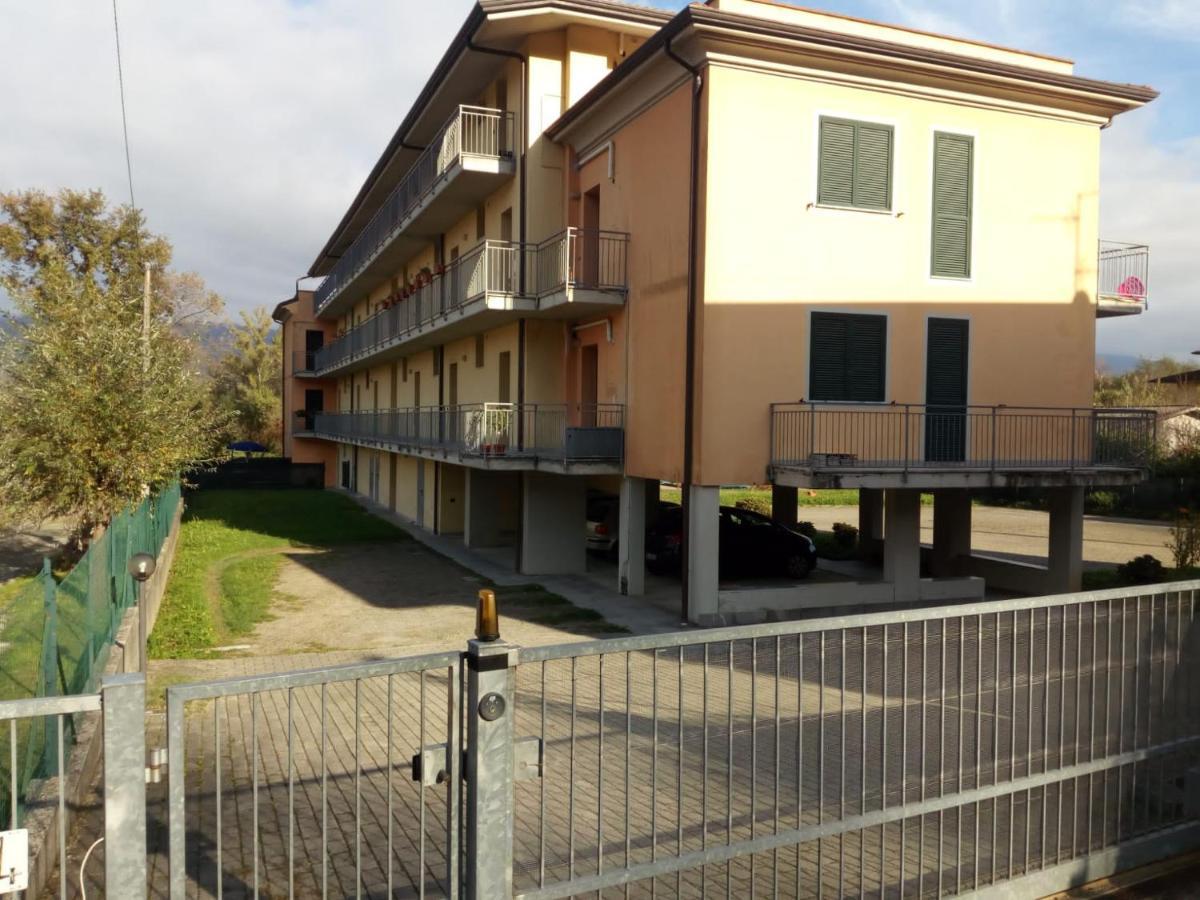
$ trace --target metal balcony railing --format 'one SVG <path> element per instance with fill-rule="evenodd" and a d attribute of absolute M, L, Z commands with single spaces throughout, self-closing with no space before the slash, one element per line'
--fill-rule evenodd
<path fill-rule="evenodd" d="M 617 292 L 625 292 L 628 287 L 628 234 L 614 231 L 582 229 L 571 227 L 537 245 L 534 282 L 536 295 L 540 297 L 567 288 Z"/>
<path fill-rule="evenodd" d="M 1155 447 L 1156 416 L 1153 410 L 1093 408 L 1052 408 L 989 406 L 942 407 L 911 404 L 796 403 L 771 404 L 771 465 L 812 470 L 924 471 L 1069 470 L 1080 468 L 1143 469 L 1150 465 Z"/>
<path fill-rule="evenodd" d="M 313 431 L 322 437 L 397 445 L 477 458 L 546 459 L 557 461 L 619 462 L 623 457 L 623 404 L 535 404 L 483 403 L 316 414 Z"/>
<path fill-rule="evenodd" d="M 323 371 L 374 351 L 381 345 L 397 339 L 418 329 L 439 316 L 454 311 L 468 302 L 489 293 L 515 295 L 519 288 L 520 254 L 531 252 L 524 245 L 497 241 L 485 241 L 438 273 L 423 276 L 400 296 L 392 298 L 387 306 L 318 351 L 315 362 L 317 371 Z"/>
<path fill-rule="evenodd" d="M 1099 266 L 1098 293 L 1101 298 L 1140 304 L 1146 303 L 1148 296 L 1149 249 L 1148 245 L 1101 241 L 1099 251 Z"/>
<path fill-rule="evenodd" d="M 316 352 L 314 372 L 324 371 L 377 351 L 381 346 L 404 337 L 439 317 L 487 294 L 540 297 L 568 289 L 589 289 L 610 292 L 624 292 L 627 288 L 627 234 L 607 231 L 591 232 L 570 228 L 536 245 L 486 240 L 439 272 L 426 276 L 389 301 L 390 305 Z M 522 295 L 520 283 L 521 256 L 525 256 L 526 286 Z"/>
<path fill-rule="evenodd" d="M 396 235 L 417 208 L 437 186 L 446 174 L 465 157 L 494 158 L 512 157 L 513 151 L 513 112 L 464 105 L 459 107 L 425 149 L 412 167 L 339 260 L 315 293 L 316 309 L 320 312 Z"/>
<path fill-rule="evenodd" d="M 320 351 L 296 350 L 292 354 L 292 374 L 297 375 L 314 374 L 316 370 L 317 355 Z"/>

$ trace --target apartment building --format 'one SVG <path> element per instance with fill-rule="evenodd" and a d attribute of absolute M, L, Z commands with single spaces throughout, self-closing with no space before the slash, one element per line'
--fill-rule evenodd
<path fill-rule="evenodd" d="M 1137 313 L 1146 307 L 1147 248 L 1100 243 L 1099 146 L 1105 124 L 1154 98 L 1153 89 L 1079 77 L 1070 61 L 758 0 L 712 0 L 671 13 L 602 0 L 479 0 L 308 273 L 325 278 L 311 299 L 322 342 L 295 381 L 325 385 L 320 413 L 287 415 L 293 446 L 325 445 L 337 483 L 472 547 L 512 546 L 515 567 L 528 574 L 583 571 L 587 490 L 620 493 L 619 589 L 635 595 L 644 589 L 643 533 L 664 481 L 682 485 L 685 563 L 680 596 L 687 619 L 708 624 L 803 604 L 801 587 L 744 591 L 721 585 L 718 569 L 720 485 L 772 482 L 777 519 L 795 521 L 797 488 L 859 487 L 862 539 L 882 557 L 880 579 L 846 588 L 844 599 L 900 603 L 981 595 L 985 584 L 1040 593 L 1079 586 L 1084 489 L 1140 480 L 1153 439 L 1153 415 L 1091 409 L 1096 317 Z M 1053 491 L 1049 566 L 1030 568 L 971 555 L 970 492 L 1015 483 Z M 936 493 L 933 548 L 920 547 L 920 492 Z M 837 589 L 822 585 L 824 604 L 842 601 Z"/>
<path fill-rule="evenodd" d="M 335 324 L 316 315 L 313 291 L 297 289 L 293 297 L 278 303 L 271 316 L 279 325 L 282 365 L 282 455 L 300 463 L 319 463 L 324 465 L 326 487 L 335 487 L 337 451 L 334 445 L 313 436 L 317 416 L 327 410 L 336 410 L 337 380 L 331 377 L 318 377 L 316 367 L 317 356 L 336 331 Z"/>

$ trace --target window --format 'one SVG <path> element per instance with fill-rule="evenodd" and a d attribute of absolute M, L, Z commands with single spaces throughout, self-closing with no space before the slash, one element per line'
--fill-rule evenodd
<path fill-rule="evenodd" d="M 885 316 L 877 315 L 813 312 L 811 319 L 809 393 L 812 401 L 885 402 L 887 321 Z"/>
<path fill-rule="evenodd" d="M 934 137 L 932 216 L 931 273 L 932 277 L 955 278 L 970 278 L 971 265 L 973 170 L 973 137 L 937 132 Z"/>
<path fill-rule="evenodd" d="M 475 359 L 475 368 L 482 368 L 485 363 L 485 342 L 484 335 L 480 334 L 475 336 L 475 345 L 474 349 Z"/>
<path fill-rule="evenodd" d="M 481 204 L 476 210 L 476 239 L 479 240 L 483 238 L 486 230 L 486 211 L 485 206 Z"/>
<path fill-rule="evenodd" d="M 892 164 L 894 132 L 892 126 L 825 117 L 820 118 L 819 150 L 818 204 L 873 210 L 890 210 L 892 206 Z"/>

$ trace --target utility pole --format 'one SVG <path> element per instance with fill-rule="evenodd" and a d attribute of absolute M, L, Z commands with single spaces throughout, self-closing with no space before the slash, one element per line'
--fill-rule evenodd
<path fill-rule="evenodd" d="M 150 331 L 151 309 L 151 268 L 149 262 L 145 262 L 144 268 L 143 312 L 142 321 L 143 372 L 148 372 L 150 367 Z"/>

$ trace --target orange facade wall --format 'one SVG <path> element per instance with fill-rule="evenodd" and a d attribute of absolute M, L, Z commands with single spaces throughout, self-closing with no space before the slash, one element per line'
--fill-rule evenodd
<path fill-rule="evenodd" d="M 1090 124 L 868 90 L 774 74 L 711 66 L 706 87 L 708 117 L 702 313 L 699 344 L 697 481 L 708 485 L 765 481 L 769 461 L 770 403 L 801 400 L 808 393 L 809 319 L 812 310 L 881 313 L 889 317 L 885 402 L 924 404 L 927 320 L 931 315 L 970 319 L 969 403 L 982 405 L 1090 407 L 1093 381 L 1100 129 Z M 817 127 L 821 114 L 887 122 L 895 126 L 894 209 L 887 214 L 819 208 L 815 203 Z M 929 274 L 932 188 L 931 151 L 934 130 L 973 135 L 975 144 L 972 278 L 965 280 L 932 279 Z"/>
<path fill-rule="evenodd" d="M 625 403 L 626 471 L 630 476 L 676 481 L 682 477 L 684 369 L 688 247 L 688 142 L 691 105 L 690 83 L 679 86 L 613 134 L 614 176 L 610 181 L 606 153 L 588 162 L 579 173 L 579 190 L 600 189 L 600 227 L 630 234 L 628 253 L 629 293 L 625 309 L 613 313 L 614 343 L 606 344 L 603 328 L 580 333 L 567 362 L 567 373 L 577 397 L 579 347 L 586 342 L 600 342 L 601 400 L 607 394 Z"/>

